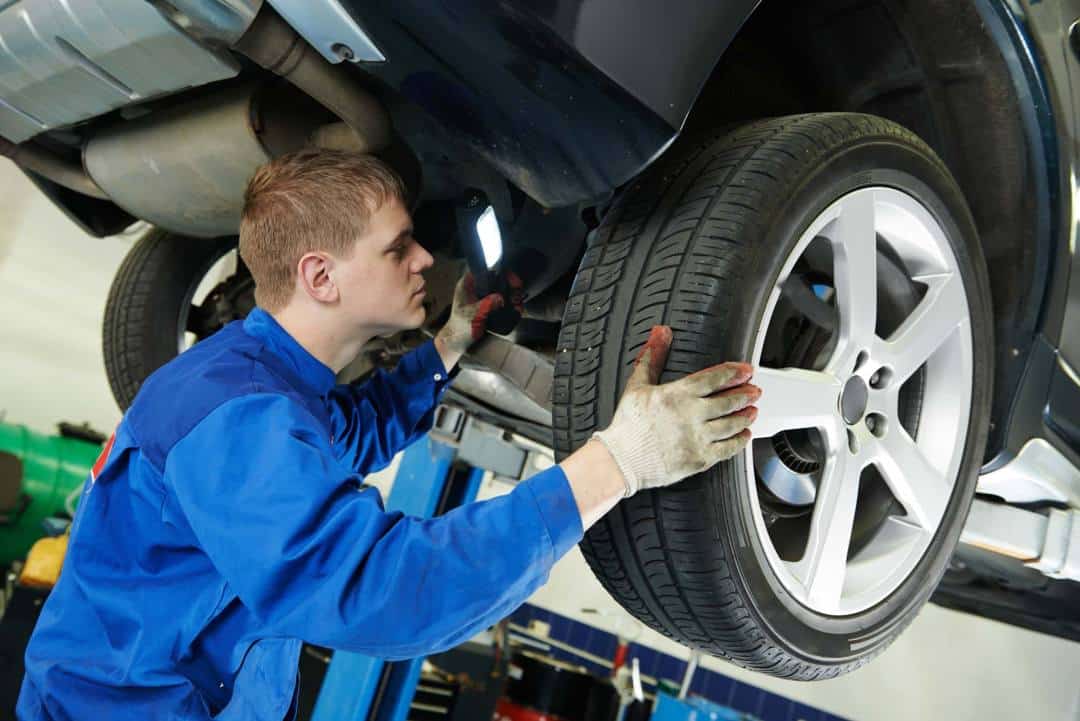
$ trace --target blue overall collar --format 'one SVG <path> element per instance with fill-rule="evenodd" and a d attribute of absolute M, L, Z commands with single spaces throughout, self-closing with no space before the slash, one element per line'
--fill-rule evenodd
<path fill-rule="evenodd" d="M 334 387 L 336 379 L 334 372 L 310 353 L 295 339 L 267 312 L 261 308 L 257 307 L 248 314 L 242 326 L 248 334 L 263 341 L 268 349 L 281 360 L 296 374 L 297 378 L 307 389 L 320 396 L 324 396 Z"/>

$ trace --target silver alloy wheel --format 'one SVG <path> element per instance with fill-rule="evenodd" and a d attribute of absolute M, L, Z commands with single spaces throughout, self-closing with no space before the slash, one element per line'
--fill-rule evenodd
<path fill-rule="evenodd" d="M 773 571 L 798 602 L 823 615 L 840 616 L 861 612 L 886 598 L 908 577 L 925 552 L 940 525 L 956 481 L 964 449 L 972 399 L 973 349 L 969 310 L 960 271 L 942 225 L 914 197 L 889 187 L 870 187 L 851 192 L 832 204 L 812 222 L 789 256 L 770 295 L 757 335 L 752 360 L 756 369 L 753 382 L 763 389 L 752 443 L 745 452 L 756 529 Z M 835 348 L 823 370 L 759 367 L 763 346 L 783 285 L 812 241 L 822 237 L 832 249 L 836 312 L 839 318 Z M 782 559 L 769 534 L 754 473 L 754 446 L 784 430 L 816 429 L 821 441 L 823 461 L 811 511 L 806 548 L 798 561 Z M 909 278 L 927 289 L 913 310 L 888 338 L 877 337 L 878 243 L 886 245 L 901 262 Z M 862 473 L 873 465 L 906 514 L 888 516 L 866 543 L 849 555 Z M 923 396 L 915 439 L 900 423 L 900 389 L 920 368 L 924 370 Z"/>

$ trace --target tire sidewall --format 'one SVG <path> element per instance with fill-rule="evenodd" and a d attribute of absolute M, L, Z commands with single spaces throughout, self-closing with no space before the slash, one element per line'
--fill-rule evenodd
<path fill-rule="evenodd" d="M 735 298 L 741 298 L 748 310 L 736 323 L 722 330 L 725 349 L 733 358 L 750 358 L 769 294 L 783 266 L 805 229 L 831 204 L 845 194 L 869 186 L 891 187 L 913 196 L 924 205 L 945 230 L 961 274 L 969 304 L 973 349 L 972 408 L 959 474 L 942 523 L 926 552 L 907 579 L 882 602 L 858 614 L 832 618 L 812 611 L 794 599 L 771 568 L 756 527 L 750 485 L 753 476 L 742 454 L 710 472 L 703 487 L 710 503 L 715 505 L 713 516 L 722 519 L 720 539 L 727 546 L 748 603 L 779 644 L 811 662 L 831 664 L 870 656 L 874 647 L 883 647 L 914 615 L 939 582 L 960 533 L 972 499 L 989 423 L 992 351 L 988 285 L 977 242 L 977 232 L 959 188 L 935 158 L 905 143 L 872 137 L 851 144 L 814 169 L 771 217 L 778 219 L 764 233 Z"/>
<path fill-rule="evenodd" d="M 108 379 L 115 399 L 123 411 L 129 407 L 143 381 L 160 367 L 178 355 L 189 308 L 198 287 L 216 262 L 236 247 L 236 238 L 226 237 L 206 240 L 181 236 L 155 228 L 139 239 L 131 249 L 114 278 L 107 300 L 104 315 L 103 351 Z"/>
<path fill-rule="evenodd" d="M 166 277 L 155 295 L 152 312 L 147 314 L 148 321 L 144 330 L 152 342 L 147 344 L 147 365 L 144 369 L 148 375 L 158 368 L 179 355 L 190 308 L 198 288 L 216 263 L 236 247 L 232 240 L 199 242 L 198 252 L 193 251 L 185 254 L 172 266 L 174 271 Z M 164 242 L 181 243 L 190 249 L 192 240 L 170 236 Z M 162 328 L 173 330 L 171 335 L 161 332 Z"/>

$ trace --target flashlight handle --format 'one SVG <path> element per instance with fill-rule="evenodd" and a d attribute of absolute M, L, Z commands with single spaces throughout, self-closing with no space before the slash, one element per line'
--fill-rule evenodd
<path fill-rule="evenodd" d="M 507 304 L 502 307 L 491 312 L 488 317 L 486 326 L 488 330 L 495 334 L 504 335 L 509 334 L 517 325 L 521 317 L 517 310 L 510 305 L 508 299 L 505 300 Z"/>
<path fill-rule="evenodd" d="M 481 299 L 493 293 L 501 295 L 503 299 L 503 306 L 491 312 L 488 317 L 486 325 L 487 329 L 496 334 L 505 335 L 511 332 L 520 320 L 520 314 L 513 305 L 512 293 L 513 291 L 502 272 L 485 271 L 474 275 L 475 289 L 477 298 Z"/>
<path fill-rule="evenodd" d="M 472 268 L 471 271 L 473 275 L 474 288 L 477 299 L 481 299 L 493 293 L 497 293 L 501 291 L 498 273 L 485 269 L 480 269 Z"/>

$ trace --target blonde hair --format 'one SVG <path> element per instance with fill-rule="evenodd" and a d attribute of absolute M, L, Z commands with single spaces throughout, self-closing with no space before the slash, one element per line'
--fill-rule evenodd
<path fill-rule="evenodd" d="M 324 251 L 345 259 L 351 256 L 357 239 L 365 233 L 371 216 L 387 202 L 404 202 L 406 194 L 403 182 L 396 172 L 376 157 L 322 149 L 304 149 L 277 158 L 259 168 L 246 188 L 239 232 L 239 253 L 254 278 L 256 303 L 272 313 L 286 305 L 294 293 L 296 268 L 300 258 L 309 251 Z"/>

